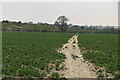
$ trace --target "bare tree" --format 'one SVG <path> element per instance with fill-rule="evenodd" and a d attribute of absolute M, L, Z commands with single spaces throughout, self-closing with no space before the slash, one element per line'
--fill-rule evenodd
<path fill-rule="evenodd" d="M 57 19 L 57 21 L 55 21 L 55 25 L 56 23 L 58 27 L 59 26 L 61 32 L 67 32 L 67 26 L 68 28 L 67 24 L 68 18 L 65 16 L 59 16 Z"/>

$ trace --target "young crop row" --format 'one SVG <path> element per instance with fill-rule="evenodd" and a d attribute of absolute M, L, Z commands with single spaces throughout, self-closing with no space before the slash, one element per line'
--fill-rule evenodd
<path fill-rule="evenodd" d="M 48 74 L 52 74 L 50 75 L 55 76 L 51 73 L 55 67 L 56 70 L 58 70 L 60 69 L 59 65 L 65 58 L 66 57 L 62 54 L 58 54 L 56 50 L 57 48 L 61 47 L 63 43 L 66 43 L 68 39 L 72 36 L 73 36 L 73 34 L 69 34 L 65 33 L 64 34 L 60 33 L 46 33 L 24 32 L 3 32 L 3 40 L 2 38 L 3 43 L 2 48 L 3 52 L 2 56 L 3 60 L 2 59 L 3 64 L 2 71 L 4 77 L 39 77 L 44 78 L 42 77 L 47 77 Z M 51 66 L 48 65 L 52 64 L 51 65 Z M 54 74 L 57 75 L 57 73 Z"/>
<path fill-rule="evenodd" d="M 118 53 L 118 35 L 114 34 L 79 34 L 79 40 L 80 48 L 83 49 L 83 53 L 85 50 L 85 53 L 83 54 L 84 58 L 90 60 L 91 62 L 96 64 L 96 66 L 104 67 L 106 68 L 106 72 L 108 73 L 112 73 L 113 75 L 118 77 L 118 67 L 119 69 L 118 62 L 118 56 L 119 58 Z M 105 70 L 99 70 L 97 71 L 101 71 L 101 72 Z"/>

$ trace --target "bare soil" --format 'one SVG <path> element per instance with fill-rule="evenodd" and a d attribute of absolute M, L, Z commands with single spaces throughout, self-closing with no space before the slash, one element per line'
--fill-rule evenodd
<path fill-rule="evenodd" d="M 59 48 L 59 53 L 61 53 L 65 54 L 66 58 L 64 63 L 63 64 L 65 65 L 66 69 L 59 72 L 62 76 L 62 77 L 71 78 L 97 78 L 97 75 L 95 71 L 94 72 L 94 68 L 95 68 L 93 64 L 90 63 L 85 61 L 78 45 L 78 39 L 77 41 L 78 36 L 76 35 L 75 35 L 67 41 L 69 42 L 68 43 L 64 44 L 62 48 L 60 50 Z"/>

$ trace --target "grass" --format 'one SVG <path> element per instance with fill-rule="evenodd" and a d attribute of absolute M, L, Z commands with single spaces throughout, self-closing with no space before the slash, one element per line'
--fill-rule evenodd
<path fill-rule="evenodd" d="M 44 77 L 48 77 L 47 75 L 50 74 L 49 77 L 53 78 L 59 77 L 59 75 L 57 72 L 53 72 L 53 70 L 59 71 L 62 68 L 58 65 L 65 60 L 65 55 L 57 53 L 56 49 L 62 47 L 62 44 L 66 43 L 68 39 L 72 37 L 75 34 L 61 33 L 50 33 L 30 32 L 3 32 L 2 47 L 3 52 L 2 57 L 3 58 L 2 60 L 3 64 L 2 71 L 4 77 L 38 77 L 42 78 Z M 119 57 L 117 52 L 118 48 L 118 35 L 114 34 L 79 34 L 78 41 L 79 39 L 80 48 L 83 52 L 86 51 L 83 55 L 86 60 L 90 60 L 91 62 L 96 64 L 96 66 L 104 67 L 107 69 L 106 73 L 111 73 L 117 77 L 120 77 L 120 75 L 116 73 L 119 69 L 118 68 L 118 57 Z M 99 70 L 99 76 L 97 77 L 103 77 L 102 72 L 104 71 Z M 71 57 L 76 58 L 74 55 Z"/>
<path fill-rule="evenodd" d="M 117 51 L 118 53 L 118 35 L 116 34 L 79 34 L 79 43 L 82 50 L 82 47 L 86 48 L 82 51 L 87 50 L 83 55 L 85 59 L 90 60 L 91 62 L 96 64 L 97 66 L 104 67 L 107 69 L 107 73 L 113 73 L 111 74 L 116 75 L 116 73 L 118 70 L 118 56 L 119 58 Z"/>
<path fill-rule="evenodd" d="M 3 60 L 2 58 L 3 64 L 3 70 L 2 72 L 4 77 L 8 76 L 11 77 L 39 77 L 44 78 L 42 77 L 47 77 L 48 74 L 52 74 L 52 70 L 57 67 L 58 69 L 59 65 L 55 65 L 62 62 L 65 57 L 63 54 L 58 54 L 56 50 L 58 48 L 62 47 L 62 44 L 67 42 L 68 39 L 73 36 L 73 34 L 61 33 L 47 33 L 29 32 L 3 32 L 3 40 L 2 38 L 3 44 L 2 48 L 3 52 Z M 51 70 L 49 64 L 52 64 L 53 66 Z M 56 77 L 56 74 L 55 75 Z"/>

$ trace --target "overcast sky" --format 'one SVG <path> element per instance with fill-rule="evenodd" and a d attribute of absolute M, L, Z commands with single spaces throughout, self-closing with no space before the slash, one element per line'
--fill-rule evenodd
<path fill-rule="evenodd" d="M 3 2 L 2 5 L 2 19 L 13 20 L 15 20 L 20 21 L 18 20 L 29 22 L 29 21 L 36 22 L 41 22 L 54 23 L 58 16 L 64 15 L 70 19 L 69 23 L 83 25 L 87 24 L 88 25 L 118 25 L 118 6 L 117 2 Z"/>

